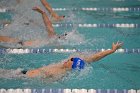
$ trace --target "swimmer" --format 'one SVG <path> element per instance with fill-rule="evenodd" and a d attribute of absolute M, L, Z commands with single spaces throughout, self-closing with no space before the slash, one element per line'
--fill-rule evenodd
<path fill-rule="evenodd" d="M 107 50 L 99 52 L 98 52 L 87 57 L 85 54 L 84 57 L 76 56 L 78 57 L 69 57 L 67 61 L 66 59 L 64 62 L 62 62 L 59 63 L 53 64 L 39 68 L 32 70 L 25 70 L 19 71 L 21 72 L 17 74 L 22 75 L 24 75 L 29 78 L 34 78 L 38 77 L 47 78 L 54 78 L 59 76 L 63 76 L 67 73 L 66 72 L 73 70 L 79 70 L 79 71 L 85 68 L 85 64 L 92 63 L 93 63 L 103 58 L 108 55 L 112 54 L 113 53 L 122 46 L 122 43 L 118 42 L 116 44 L 114 43 L 112 44 L 112 48 L 111 50 Z"/>
<path fill-rule="evenodd" d="M 46 31 L 47 31 L 49 39 L 44 40 L 40 41 L 42 40 L 32 40 L 24 41 L 14 38 L 13 38 L 6 36 L 0 36 L 0 42 L 13 43 L 21 44 L 21 46 L 26 47 L 31 47 L 37 45 L 39 45 L 41 41 L 42 42 L 49 43 L 49 40 L 50 39 L 53 39 L 51 38 L 56 39 L 64 39 L 67 35 L 67 33 L 64 34 L 66 35 L 60 35 L 60 36 L 55 33 L 57 32 L 55 32 L 53 27 L 52 24 L 52 23 L 49 19 L 45 12 L 38 7 L 34 7 L 33 10 L 38 12 L 41 13 L 44 23 L 46 27 Z"/>
<path fill-rule="evenodd" d="M 52 25 L 52 23 L 49 18 L 43 10 L 42 10 L 38 7 L 34 7 L 33 10 L 39 12 L 42 16 L 44 23 L 46 27 L 46 32 L 47 30 L 48 36 L 49 38 L 46 40 L 41 40 L 43 41 L 39 40 L 31 40 L 25 41 L 14 38 L 13 38 L 6 36 L 0 36 L 0 42 L 12 43 L 16 43 L 21 45 L 23 47 L 31 47 L 37 45 L 41 44 L 39 43 L 41 42 L 45 42 L 43 43 L 47 44 L 49 43 L 49 39 L 66 39 L 64 38 L 68 35 L 67 34 L 63 35 L 60 35 L 60 36 L 56 34 Z M 63 19 L 65 16 L 58 16 L 57 13 L 54 12 L 49 4 L 46 0 L 41 0 L 41 2 L 44 6 L 49 12 L 51 14 L 55 21 L 59 21 Z M 24 25 L 29 25 L 29 23 L 24 23 Z M 18 0 L 16 1 L 20 3 L 21 0 Z"/>

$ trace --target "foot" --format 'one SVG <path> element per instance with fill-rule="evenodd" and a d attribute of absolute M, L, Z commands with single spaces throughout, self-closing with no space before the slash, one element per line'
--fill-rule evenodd
<path fill-rule="evenodd" d="M 32 10 L 36 11 L 43 14 L 45 12 L 39 7 L 33 7 Z"/>

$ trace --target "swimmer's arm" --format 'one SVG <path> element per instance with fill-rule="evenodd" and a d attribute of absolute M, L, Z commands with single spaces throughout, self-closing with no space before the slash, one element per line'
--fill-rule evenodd
<path fill-rule="evenodd" d="M 20 41 L 19 39 L 13 38 L 6 36 L 0 36 L 0 42 L 12 43 L 16 43 Z"/>
<path fill-rule="evenodd" d="M 62 20 L 64 17 L 63 16 L 59 16 L 55 11 L 54 12 L 50 4 L 45 0 L 41 0 L 41 2 L 46 8 L 52 16 L 53 17 L 57 20 L 56 21 Z"/>
<path fill-rule="evenodd" d="M 39 40 L 30 40 L 28 41 L 22 42 L 22 45 L 25 47 L 31 47 L 37 45 L 39 45 L 41 41 Z"/>
<path fill-rule="evenodd" d="M 103 58 L 108 55 L 112 54 L 113 53 L 122 46 L 122 43 L 117 42 L 115 45 L 113 42 L 112 47 L 112 49 L 111 50 L 107 50 L 99 52 L 90 56 L 91 57 L 84 58 L 84 60 L 88 63 L 94 62 L 99 60 Z"/>

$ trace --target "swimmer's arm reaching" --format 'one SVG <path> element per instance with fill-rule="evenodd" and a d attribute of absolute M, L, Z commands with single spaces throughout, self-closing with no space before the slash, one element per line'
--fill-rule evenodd
<path fill-rule="evenodd" d="M 64 19 L 65 16 L 59 16 L 55 11 L 54 12 L 52 8 L 46 0 L 41 0 L 41 2 L 52 16 L 53 17 L 54 17 L 56 22 L 57 21 Z"/>
<path fill-rule="evenodd" d="M 112 44 L 112 48 L 113 49 L 109 50 L 102 51 L 92 55 L 89 57 L 84 58 L 85 61 L 89 63 L 97 61 L 103 58 L 108 55 L 112 54 L 113 53 L 122 46 L 122 43 L 117 42 L 116 44 L 114 43 Z"/>
<path fill-rule="evenodd" d="M 45 12 L 40 8 L 38 7 L 33 7 L 33 10 L 38 12 L 41 13 L 43 20 L 47 30 L 46 31 L 48 32 L 48 36 L 51 37 L 56 36 L 56 34 L 52 25 L 52 23 Z"/>

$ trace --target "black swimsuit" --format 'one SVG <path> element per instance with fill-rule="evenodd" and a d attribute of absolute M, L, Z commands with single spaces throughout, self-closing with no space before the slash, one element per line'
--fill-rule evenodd
<path fill-rule="evenodd" d="M 26 74 L 27 72 L 28 71 L 24 70 L 20 72 L 23 74 Z"/>

